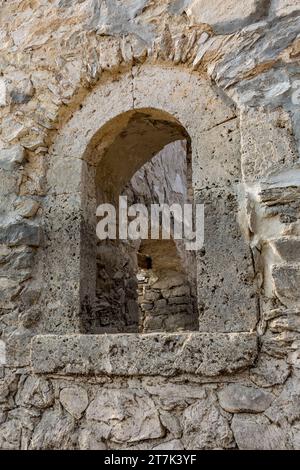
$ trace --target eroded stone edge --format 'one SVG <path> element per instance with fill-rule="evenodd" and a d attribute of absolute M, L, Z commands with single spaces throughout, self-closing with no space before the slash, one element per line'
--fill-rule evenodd
<path fill-rule="evenodd" d="M 188 333 L 153 333 L 141 335 L 136 334 L 90 335 L 75 334 L 71 335 L 38 335 L 33 338 L 31 344 L 31 365 L 33 373 L 39 374 L 133 376 L 175 376 L 179 374 L 213 377 L 223 374 L 231 374 L 239 372 L 255 363 L 258 351 L 257 333 L 244 332 L 238 333 L 212 333 L 190 332 Z M 171 350 L 166 352 L 165 344 L 170 344 Z M 200 345 L 195 346 L 198 340 Z M 128 346 L 126 351 L 123 346 Z"/>

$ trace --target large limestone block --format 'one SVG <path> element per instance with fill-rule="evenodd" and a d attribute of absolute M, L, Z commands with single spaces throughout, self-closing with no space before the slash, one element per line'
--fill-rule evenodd
<path fill-rule="evenodd" d="M 249 331 L 254 328 L 257 320 L 257 302 L 254 269 L 249 245 L 243 235 L 238 220 L 239 210 L 236 191 L 227 188 L 198 191 L 195 195 L 195 202 L 204 204 L 204 245 L 202 250 L 197 253 L 197 269 L 199 324 L 200 331 L 212 332 Z"/>
<path fill-rule="evenodd" d="M 190 333 L 156 333 L 140 335 L 136 334 L 88 335 L 69 335 L 62 336 L 50 335 L 36 336 L 32 343 L 32 365 L 35 373 L 58 372 L 66 374 L 125 375 L 156 375 L 171 376 L 181 374 L 194 374 L 202 376 L 216 376 L 222 373 L 233 373 L 253 364 L 257 351 L 257 339 L 254 333 L 209 334 L 194 332 Z"/>
<path fill-rule="evenodd" d="M 80 239 L 82 235 L 83 218 L 80 206 L 80 195 L 78 193 L 71 195 L 67 195 L 49 196 L 45 198 L 44 211 L 44 219 L 43 219 L 47 243 L 45 250 L 47 262 L 47 268 L 44 272 L 44 281 L 45 285 L 51 285 L 51 290 L 44 290 L 44 297 L 46 301 L 47 308 L 41 312 L 47 324 L 47 330 L 52 332 L 61 334 L 67 331 L 71 332 L 78 330 L 78 326 L 80 305 L 80 276 L 82 275 L 83 281 L 87 278 L 92 285 L 92 280 L 90 272 L 88 276 L 81 272 L 82 264 L 80 261 L 82 255 Z"/>
<path fill-rule="evenodd" d="M 193 0 L 187 10 L 187 15 L 191 17 L 196 24 L 206 23 L 211 25 L 218 33 L 229 33 L 241 28 L 257 18 L 265 10 L 263 9 L 265 2 L 260 0 L 249 0 L 245 1 L 227 0 L 212 0 L 208 2 L 207 0 Z"/>
<path fill-rule="evenodd" d="M 274 174 L 278 174 L 285 170 L 290 168 L 298 160 L 297 151 L 293 134 L 293 127 L 288 113 L 282 110 L 269 111 L 259 110 L 254 108 L 245 110 L 241 114 L 241 147 L 242 171 L 244 179 L 249 182 L 264 179 Z M 279 177 L 275 177 L 278 185 L 280 181 Z"/>
<path fill-rule="evenodd" d="M 195 151 L 193 162 L 193 181 L 195 189 L 209 186 L 214 186 L 227 185 L 235 182 L 239 182 L 241 178 L 240 136 L 238 119 L 234 119 L 230 118 L 227 122 L 216 126 L 209 130 L 202 132 L 197 139 L 192 142 L 192 147 Z"/>
<path fill-rule="evenodd" d="M 138 67 L 133 69 L 134 80 L 133 81 L 133 89 L 135 104 L 135 108 L 143 108 L 147 107 L 160 109 L 166 111 L 179 120 L 191 137 L 193 146 L 194 139 L 196 139 L 200 132 L 211 129 L 215 126 L 228 120 L 236 116 L 233 104 L 221 90 L 211 85 L 209 81 L 180 69 L 173 69 L 155 66 L 143 66 L 143 68 Z"/>
<path fill-rule="evenodd" d="M 223 390 L 219 394 L 219 400 L 221 407 L 227 411 L 232 413 L 249 412 L 258 413 L 263 411 L 268 408 L 274 399 L 273 395 L 263 390 L 256 388 L 248 386 L 237 384 L 232 384 L 223 388 Z"/>
<path fill-rule="evenodd" d="M 87 166 L 86 162 L 82 161 L 81 159 L 77 158 L 58 157 L 52 156 L 50 159 L 49 168 L 47 178 L 47 182 L 50 194 L 62 194 L 75 193 L 80 191 L 83 183 L 82 179 L 83 167 Z"/>

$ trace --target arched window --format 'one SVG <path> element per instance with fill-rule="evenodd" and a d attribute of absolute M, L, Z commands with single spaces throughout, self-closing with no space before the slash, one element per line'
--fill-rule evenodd
<path fill-rule="evenodd" d="M 180 373 L 209 376 L 239 370 L 253 363 L 257 345 L 254 330 L 257 320 L 258 301 L 254 279 L 253 261 L 248 241 L 239 224 L 240 218 L 245 217 L 242 189 L 239 120 L 234 107 L 222 93 L 204 78 L 182 69 L 143 65 L 113 78 L 104 74 L 99 85 L 86 96 L 80 106 L 59 131 L 49 153 L 49 167 L 47 177 L 49 192 L 44 204 L 45 246 L 43 259 L 45 288 L 41 301 L 42 317 L 39 332 L 32 344 L 32 365 L 36 372 L 67 371 L 71 373 L 134 375 L 172 375 Z M 119 196 L 129 191 L 132 178 L 170 145 L 185 141 L 187 164 L 187 197 L 205 205 L 205 244 L 192 260 L 185 257 L 177 240 L 169 239 L 167 251 L 157 239 L 132 245 L 132 276 L 124 291 L 122 274 L 118 273 L 117 262 L 129 256 L 129 246 L 118 241 L 100 244 L 95 232 L 97 224 L 96 209 L 102 203 L 118 204 Z M 141 277 L 139 267 L 160 275 L 151 285 L 152 293 L 158 294 L 162 305 L 146 316 L 139 311 L 138 282 Z M 166 306 L 182 305 L 182 298 L 191 303 L 196 299 L 197 309 L 187 308 L 176 317 L 165 311 Z M 190 295 L 168 295 L 165 283 L 178 276 L 181 285 L 169 287 L 173 294 L 182 294 L 189 283 Z M 103 306 L 102 292 L 116 293 L 114 310 L 111 299 Z M 161 258 L 155 255 L 162 249 L 169 256 L 162 269 Z M 101 270 L 107 270 L 113 259 L 116 264 L 108 274 L 101 279 Z M 160 325 L 153 323 L 155 310 L 163 318 Z M 115 287 L 120 279 L 121 290 L 117 293 Z M 198 310 L 200 321 L 193 321 Z"/>

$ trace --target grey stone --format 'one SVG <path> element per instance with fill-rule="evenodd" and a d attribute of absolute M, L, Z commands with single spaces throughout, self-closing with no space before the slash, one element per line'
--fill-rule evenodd
<path fill-rule="evenodd" d="M 241 148 L 242 170 L 245 181 L 255 181 L 269 176 L 273 174 L 277 174 L 290 167 L 297 161 L 297 151 L 294 139 L 292 133 L 292 123 L 289 114 L 282 110 L 270 111 L 266 111 L 262 109 L 251 108 L 241 112 Z M 263 137 L 268 133 L 268 141 Z M 277 175 L 276 180 L 280 179 Z"/>
<path fill-rule="evenodd" d="M 7 215 L 9 208 L 9 206 L 5 205 L 4 207 L 3 202 L 4 198 L 8 200 L 10 203 L 9 198 L 10 200 L 11 196 L 18 192 L 19 184 L 18 175 L 15 171 L 14 173 L 6 171 L 2 169 L 0 169 L 0 193 L 1 199 L 2 199 L 0 208 L 1 212 Z"/>
<path fill-rule="evenodd" d="M 23 79 L 17 83 L 11 91 L 10 94 L 12 103 L 17 104 L 25 104 L 29 102 L 32 98 L 34 96 L 35 90 L 30 79 Z"/>
<path fill-rule="evenodd" d="M 261 354 L 255 367 L 250 370 L 250 377 L 253 382 L 258 386 L 263 387 L 270 387 L 276 385 L 283 384 L 289 376 L 290 372 L 290 368 L 286 361 L 281 359 L 274 358 L 265 354 Z"/>
<path fill-rule="evenodd" d="M 21 289 L 19 281 L 15 281 L 9 277 L 5 276 L 7 277 L 0 277 L 0 308 L 9 309 L 9 308 L 13 308 L 13 303 L 12 301 L 15 297 L 19 293 Z"/>
<path fill-rule="evenodd" d="M 19 165 L 24 161 L 25 153 L 24 149 L 21 145 L 16 145 L 6 149 L 0 149 L 0 169 L 2 169 L 12 171 L 18 168 Z"/>
<path fill-rule="evenodd" d="M 148 396 L 144 395 L 139 391 L 116 389 L 107 389 L 99 392 L 96 397 L 90 404 L 86 412 L 86 416 L 88 420 L 94 420 L 108 424 L 110 428 L 110 439 L 116 442 L 133 442 L 162 437 L 163 433 L 158 414 L 153 401 Z"/>
<path fill-rule="evenodd" d="M 67 387 L 62 389 L 60 393 L 60 400 L 65 409 L 76 419 L 80 419 L 83 413 L 88 405 L 88 396 L 86 391 L 84 388 L 77 386 L 73 386 L 71 387 Z"/>
<path fill-rule="evenodd" d="M 33 370 L 37 373 L 63 372 L 71 374 L 84 374 L 139 375 L 158 375 L 170 376 L 182 373 L 187 373 L 208 376 L 213 376 L 226 372 L 231 373 L 245 368 L 254 362 L 257 352 L 257 342 L 256 335 L 251 333 L 209 334 L 192 332 L 188 333 L 151 334 L 139 335 L 135 334 L 95 335 L 83 335 L 57 336 L 53 335 L 35 336 L 32 341 L 32 362 Z"/>
<path fill-rule="evenodd" d="M 241 149 L 239 121 L 235 116 L 228 118 L 227 122 L 218 125 L 209 130 L 205 131 L 199 135 L 199 145 L 197 145 L 197 151 L 194 157 L 193 181 L 196 186 L 200 188 L 217 186 L 227 186 L 241 180 L 241 157 L 240 153 Z"/>
<path fill-rule="evenodd" d="M 6 350 L 7 364 L 10 366 L 18 366 L 16 367 L 28 366 L 30 363 L 30 348 L 31 340 L 34 335 L 33 331 L 29 329 L 19 326 L 17 329 L 15 326 L 7 332 L 6 341 Z"/>
<path fill-rule="evenodd" d="M 265 413 L 268 418 L 275 423 L 281 425 L 287 423 L 291 424 L 299 420 L 300 416 L 300 381 L 299 374 L 293 374 L 287 381 L 281 393 L 272 404 L 272 405 Z"/>
<path fill-rule="evenodd" d="M 257 291 L 253 263 L 250 248 L 243 235 L 236 216 L 238 209 L 238 196 L 236 187 L 218 188 L 200 190 L 195 192 L 195 202 L 205 206 L 204 241 L 203 249 L 197 252 L 197 285 L 199 320 L 199 330 L 207 332 L 252 331 L 257 323 Z"/>
<path fill-rule="evenodd" d="M 270 406 L 275 397 L 272 394 L 260 389 L 248 386 L 241 385 L 237 384 L 232 384 L 223 388 L 221 392 L 220 391 L 218 395 L 220 404 L 222 408 L 229 412 L 234 413 L 248 412 L 259 413 L 263 411 Z"/>
<path fill-rule="evenodd" d="M 69 415 L 65 415 L 53 410 L 47 410 L 43 415 L 41 420 L 34 430 L 30 444 L 29 449 L 34 450 L 46 449 L 50 450 L 61 449 L 65 449 L 69 447 L 71 434 L 74 428 L 74 419 Z"/>
<path fill-rule="evenodd" d="M 16 419 L 12 419 L 0 425 L 0 450 L 19 450 L 20 448 L 21 440 L 22 426 L 20 422 Z"/>
<path fill-rule="evenodd" d="M 268 330 L 263 336 L 261 342 L 261 352 L 276 358 L 284 359 L 287 355 L 289 349 L 288 349 L 296 338 L 296 333 L 287 334 L 286 333 L 274 334 Z"/>
<path fill-rule="evenodd" d="M 88 426 L 80 430 L 78 439 L 79 445 L 80 450 L 106 450 L 107 448 L 106 444 L 103 441 L 103 435 L 101 430 L 99 434 L 99 426 L 94 423 L 90 426 Z"/>
<path fill-rule="evenodd" d="M 208 396 L 203 399 L 188 407 L 184 412 L 182 416 L 182 422 L 183 434 L 182 441 L 186 450 L 197 450 L 223 448 L 230 448 L 234 447 L 233 436 L 228 421 L 225 416 L 222 415 L 216 401 L 212 397 Z"/>
<path fill-rule="evenodd" d="M 288 307 L 295 307 L 300 305 L 300 292 L 299 288 L 300 282 L 300 263 L 298 264 L 274 265 L 272 271 L 272 275 L 274 280 L 275 288 L 275 293 L 282 303 Z"/>
<path fill-rule="evenodd" d="M 280 256 L 285 262 L 289 263 L 300 262 L 300 237 L 282 237 L 272 241 L 274 247 Z"/>
<path fill-rule="evenodd" d="M 182 296 L 183 297 L 171 297 L 168 299 L 168 303 L 171 304 L 188 305 L 190 301 L 190 299 L 191 298 Z"/>
<path fill-rule="evenodd" d="M 154 306 L 153 303 L 141 303 L 140 306 L 143 310 L 148 311 L 152 310 Z"/>
<path fill-rule="evenodd" d="M 34 305 L 32 305 L 32 301 L 31 304 L 32 306 L 27 309 L 28 310 L 23 310 L 19 316 L 19 320 L 21 324 L 24 328 L 31 328 L 36 325 L 39 321 L 41 317 L 41 311 L 39 307 Z M 22 301 L 24 302 L 24 297 L 22 297 Z"/>
<path fill-rule="evenodd" d="M 234 415 L 232 422 L 232 429 L 237 445 L 240 450 L 286 450 L 290 448 L 289 446 L 287 437 L 284 430 L 269 422 L 267 418 L 263 416 L 257 416 L 244 414 Z"/>
<path fill-rule="evenodd" d="M 105 9 L 101 8 L 101 4 L 95 0 L 92 0 L 90 7 L 90 13 L 88 16 L 89 20 L 87 25 L 88 29 L 95 30 L 100 34 L 120 34 L 124 35 L 132 33 L 137 35 L 147 42 L 153 37 L 152 28 L 148 25 L 140 26 L 138 22 L 135 21 L 136 16 L 142 11 L 146 3 L 146 0 L 139 0 L 121 5 L 114 0 L 107 4 Z"/>
<path fill-rule="evenodd" d="M 6 244 L 10 246 L 26 245 L 38 247 L 41 243 L 42 239 L 42 231 L 40 226 L 35 225 L 31 225 L 21 222 L 4 226 L 0 234 L 0 243 Z"/>
<path fill-rule="evenodd" d="M 18 392 L 16 396 L 16 404 L 23 406 L 33 406 L 39 409 L 49 408 L 54 402 L 54 396 L 53 389 L 52 385 L 50 381 L 45 379 L 32 376 L 28 376 L 23 384 L 19 388 Z"/>
<path fill-rule="evenodd" d="M 161 410 L 159 414 L 162 425 L 170 432 L 173 437 L 180 438 L 182 435 L 182 431 L 179 419 L 177 416 L 167 411 Z"/>
<path fill-rule="evenodd" d="M 145 300 L 150 301 L 155 301 L 159 299 L 161 293 L 150 290 L 146 290 L 144 297 Z"/>
<path fill-rule="evenodd" d="M 246 3 L 241 2 L 237 2 L 233 0 L 212 0 L 208 3 L 204 0 L 193 0 L 187 9 L 187 14 L 193 18 L 195 24 L 207 23 L 211 25 L 217 33 L 231 33 L 256 20 L 262 16 L 265 13 L 268 2 L 257 0 L 250 0 Z"/>
<path fill-rule="evenodd" d="M 154 280 L 152 284 L 151 282 L 151 287 L 155 289 L 158 289 L 163 291 L 172 289 L 172 292 L 174 288 L 182 288 L 182 284 L 184 279 L 181 273 L 180 274 L 174 275 L 170 278 L 171 277 L 162 278 L 164 279 Z"/>

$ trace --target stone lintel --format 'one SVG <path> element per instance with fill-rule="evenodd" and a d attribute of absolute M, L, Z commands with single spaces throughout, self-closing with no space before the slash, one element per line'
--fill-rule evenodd
<path fill-rule="evenodd" d="M 213 333 L 188 332 L 184 333 L 117 334 L 89 335 L 80 334 L 66 335 L 38 335 L 33 338 L 31 346 L 31 362 L 34 373 L 42 374 L 85 375 L 137 376 L 147 375 L 174 376 L 180 374 L 190 374 L 200 376 L 213 376 L 238 372 L 250 366 L 254 363 L 257 353 L 257 338 L 255 333 Z"/>

